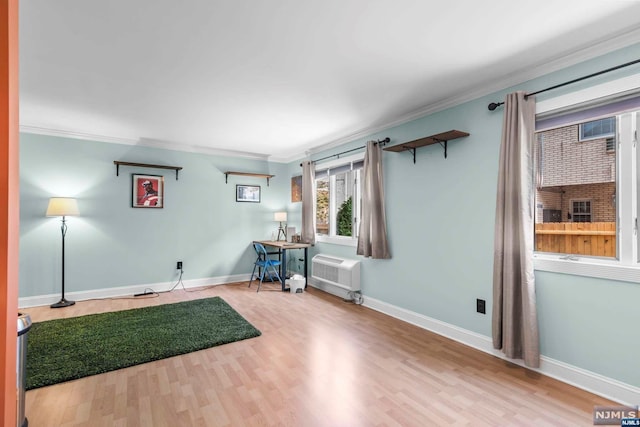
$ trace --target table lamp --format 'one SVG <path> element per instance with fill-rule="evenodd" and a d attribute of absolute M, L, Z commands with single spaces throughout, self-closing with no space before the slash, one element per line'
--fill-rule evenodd
<path fill-rule="evenodd" d="M 50 308 L 58 308 L 70 306 L 75 304 L 75 301 L 65 300 L 65 237 L 67 229 L 66 220 L 66 216 L 75 216 L 79 215 L 78 205 L 76 199 L 63 197 L 51 197 L 46 213 L 46 217 L 62 216 L 62 222 L 61 228 L 62 238 L 62 293 L 60 301 L 51 305 Z"/>
<path fill-rule="evenodd" d="M 276 212 L 274 215 L 274 221 L 278 221 L 280 222 L 278 231 L 277 240 L 278 241 L 280 241 L 280 239 L 281 233 L 284 241 L 286 241 L 286 230 L 284 226 L 283 228 L 283 222 L 287 222 L 287 213 L 285 212 Z"/>

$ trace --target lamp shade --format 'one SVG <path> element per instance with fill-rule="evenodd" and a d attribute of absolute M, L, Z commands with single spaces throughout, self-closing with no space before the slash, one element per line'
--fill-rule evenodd
<path fill-rule="evenodd" d="M 56 197 L 50 198 L 48 207 L 46 212 L 46 216 L 50 217 L 61 216 L 75 216 L 79 215 L 79 212 L 76 198 Z"/>
<path fill-rule="evenodd" d="M 285 222 L 287 221 L 287 212 L 276 212 L 274 215 L 274 221 Z"/>

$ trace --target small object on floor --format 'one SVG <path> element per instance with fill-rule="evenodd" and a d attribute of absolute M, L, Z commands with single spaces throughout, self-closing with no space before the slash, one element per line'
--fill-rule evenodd
<path fill-rule="evenodd" d="M 364 303 L 363 297 L 360 291 L 349 291 L 348 294 L 348 298 L 344 299 L 345 302 L 348 302 L 353 303 L 357 305 L 360 305 Z"/>
<path fill-rule="evenodd" d="M 288 284 L 290 288 L 290 293 L 302 293 L 304 292 L 305 282 L 305 277 L 298 274 L 294 274 L 291 278 L 286 280 L 286 284 Z"/>

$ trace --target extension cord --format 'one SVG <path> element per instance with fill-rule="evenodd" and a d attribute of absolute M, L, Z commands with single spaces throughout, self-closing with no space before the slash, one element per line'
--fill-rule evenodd
<path fill-rule="evenodd" d="M 132 296 L 137 297 L 146 295 L 150 295 L 154 293 L 155 292 L 148 291 L 146 291 L 142 293 L 137 293 Z"/>

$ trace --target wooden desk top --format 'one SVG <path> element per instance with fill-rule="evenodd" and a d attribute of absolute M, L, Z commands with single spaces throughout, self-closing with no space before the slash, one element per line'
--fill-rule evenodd
<path fill-rule="evenodd" d="M 292 243 L 283 241 L 261 240 L 257 240 L 254 242 L 260 243 L 267 246 L 277 247 L 283 249 L 301 249 L 308 248 L 312 245 L 304 243 Z"/>

